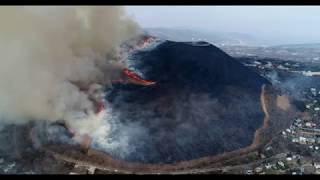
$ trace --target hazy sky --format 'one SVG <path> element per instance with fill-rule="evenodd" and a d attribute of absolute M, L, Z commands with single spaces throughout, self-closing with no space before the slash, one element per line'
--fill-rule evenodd
<path fill-rule="evenodd" d="M 128 14 L 133 16 L 139 23 L 143 27 L 178 27 L 199 29 L 212 31 L 235 32 L 250 34 L 260 38 L 269 39 L 283 43 L 320 43 L 320 6 L 127 6 Z"/>

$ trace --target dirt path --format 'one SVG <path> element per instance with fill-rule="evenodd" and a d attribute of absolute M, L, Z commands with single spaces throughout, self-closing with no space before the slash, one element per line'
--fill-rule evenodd
<path fill-rule="evenodd" d="M 262 87 L 261 97 L 260 95 L 261 105 L 262 109 L 265 115 L 264 119 L 263 126 L 256 131 L 255 134 L 254 140 L 252 145 L 250 146 L 257 146 L 261 144 L 263 131 L 269 127 L 269 122 L 270 116 L 268 111 L 267 104 L 266 89 L 265 91 L 266 87 L 264 84 Z"/>

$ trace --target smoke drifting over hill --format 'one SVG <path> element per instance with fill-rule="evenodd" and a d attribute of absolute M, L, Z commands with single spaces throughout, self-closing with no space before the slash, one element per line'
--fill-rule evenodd
<path fill-rule="evenodd" d="M 152 49 L 140 51 L 133 54 L 130 60 L 134 69 L 142 73 L 146 79 L 151 79 L 158 83 L 153 86 L 145 87 L 130 85 L 116 85 L 107 92 L 108 112 L 107 119 L 111 126 L 104 139 L 102 132 L 93 140 L 93 147 L 108 153 L 115 158 L 131 162 L 150 163 L 171 163 L 212 156 L 246 147 L 252 143 L 256 130 L 262 126 L 264 114 L 260 101 L 263 84 L 270 84 L 269 81 L 231 57 L 220 49 L 213 45 L 205 42 L 182 42 L 164 41 Z"/>
<path fill-rule="evenodd" d="M 73 125 L 82 133 L 87 133 L 94 129 L 97 121 L 93 121 L 101 118 L 92 112 L 93 106 L 87 95 L 71 82 L 81 83 L 87 86 L 93 84 L 108 85 L 111 79 L 117 75 L 117 71 L 121 69 L 121 60 L 114 55 L 117 47 L 124 41 L 137 34 L 137 24 L 129 18 L 121 7 L 110 7 L 0 7 L 0 14 L 0 52 L 1 56 L 0 65 L 0 113 L 2 121 L 13 123 L 23 123 L 29 120 L 43 120 L 54 121 L 62 119 Z M 88 114 L 82 122 L 78 120 L 82 118 L 74 117 L 85 110 L 89 110 Z"/>

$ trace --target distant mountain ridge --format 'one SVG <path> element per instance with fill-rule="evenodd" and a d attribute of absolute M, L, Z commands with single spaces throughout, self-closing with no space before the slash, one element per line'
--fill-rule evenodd
<path fill-rule="evenodd" d="M 299 44 L 285 44 L 273 46 L 270 47 L 274 48 L 311 48 L 320 49 L 320 43 L 303 43 Z"/>
<path fill-rule="evenodd" d="M 144 30 L 152 35 L 153 35 L 166 40 L 179 41 L 205 41 L 209 42 L 218 46 L 236 46 L 240 45 L 247 46 L 260 46 L 268 43 L 267 41 L 259 39 L 250 35 L 242 33 L 222 32 L 214 32 L 197 30 L 172 28 L 145 28 Z"/>

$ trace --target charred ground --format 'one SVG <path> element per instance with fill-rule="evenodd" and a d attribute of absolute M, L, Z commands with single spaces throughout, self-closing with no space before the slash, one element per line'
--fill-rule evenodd
<path fill-rule="evenodd" d="M 270 84 L 267 80 L 229 56 L 218 48 L 205 42 L 199 42 L 195 43 L 166 41 L 150 51 L 142 51 L 135 54 L 132 60 L 135 68 L 142 72 L 147 79 L 152 79 L 158 83 L 154 86 L 146 88 L 128 85 L 115 86 L 110 92 L 107 98 L 112 108 L 119 112 L 117 119 L 122 125 L 112 133 L 114 137 L 121 137 L 127 126 L 136 125 L 135 127 L 143 129 L 144 134 L 130 134 L 127 147 L 133 149 L 128 153 L 118 153 L 124 151 L 121 147 L 106 151 L 117 158 L 128 161 L 148 163 L 170 163 L 221 154 L 243 148 L 252 144 L 256 130 L 262 126 L 264 116 L 260 100 L 262 84 Z"/>

